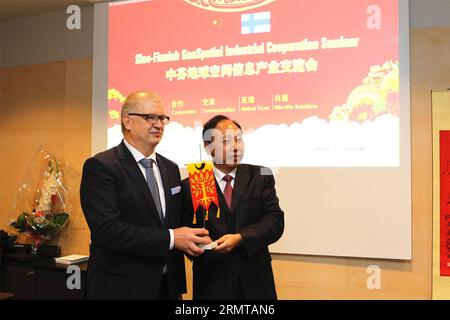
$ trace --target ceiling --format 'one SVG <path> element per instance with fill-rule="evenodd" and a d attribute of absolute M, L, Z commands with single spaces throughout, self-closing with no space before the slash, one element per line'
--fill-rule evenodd
<path fill-rule="evenodd" d="M 69 5 L 75 5 L 84 6 L 91 5 L 95 3 L 106 2 L 110 2 L 107 0 L 0 0 L 0 21 L 5 21 L 9 20 L 52 12 L 65 10 Z"/>

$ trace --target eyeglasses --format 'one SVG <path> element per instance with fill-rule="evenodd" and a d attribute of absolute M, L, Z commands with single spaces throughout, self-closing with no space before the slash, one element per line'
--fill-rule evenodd
<path fill-rule="evenodd" d="M 152 124 L 156 123 L 158 120 L 161 121 L 162 124 L 166 124 L 169 123 L 170 119 L 170 117 L 165 115 L 146 114 L 134 113 L 129 113 L 128 115 L 140 116 L 148 122 Z"/>

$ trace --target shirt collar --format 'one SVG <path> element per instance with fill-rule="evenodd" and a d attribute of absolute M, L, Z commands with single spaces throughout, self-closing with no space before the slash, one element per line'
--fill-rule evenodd
<path fill-rule="evenodd" d="M 125 139 L 123 139 L 123 141 L 125 145 L 129 150 L 133 156 L 136 162 L 139 163 L 139 161 L 145 158 L 146 159 L 152 159 L 157 166 L 156 157 L 156 152 L 154 151 L 149 157 L 145 157 L 141 152 L 134 147 Z"/>
<path fill-rule="evenodd" d="M 226 174 L 221 171 L 214 166 L 213 169 L 215 176 L 218 182 L 220 182 Z M 229 173 L 228 174 L 228 175 L 232 176 L 233 179 L 235 179 L 237 168 L 235 168 Z"/>

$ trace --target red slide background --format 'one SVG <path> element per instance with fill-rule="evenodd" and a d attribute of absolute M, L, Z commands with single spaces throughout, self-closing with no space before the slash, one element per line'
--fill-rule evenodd
<path fill-rule="evenodd" d="M 227 114 L 242 123 L 245 128 L 255 128 L 268 123 L 276 124 L 300 122 L 307 117 L 314 115 L 327 120 L 333 107 L 343 105 L 354 88 L 358 87 L 374 65 L 381 65 L 388 61 L 398 61 L 398 1 L 388 0 L 318 0 L 314 1 L 292 0 L 277 0 L 262 7 L 240 12 L 217 12 L 200 9 L 180 0 L 156 0 L 121 5 L 109 6 L 109 88 L 118 90 L 124 97 L 134 90 L 147 89 L 155 91 L 163 98 L 167 113 L 171 114 L 171 103 L 175 100 L 183 100 L 184 108 L 200 110 L 197 115 L 172 116 L 173 120 L 188 126 L 193 126 L 195 120 L 203 121 L 211 117 L 211 113 L 201 114 L 204 99 L 214 98 L 216 108 L 231 106 L 238 108 L 239 97 L 252 96 L 256 99 L 254 105 L 272 105 L 273 95 L 288 95 L 290 103 L 319 105 L 317 110 L 291 110 L 259 112 L 238 112 Z M 320 41 L 322 37 L 333 39 L 341 37 L 348 38 L 360 37 L 358 48 L 323 49 L 286 53 L 263 54 L 170 62 L 164 62 L 135 65 L 135 54 L 150 55 L 154 52 L 166 53 L 170 51 L 193 50 L 197 48 L 208 49 L 214 46 L 241 46 L 270 41 L 274 43 L 298 42 L 304 39 Z M 318 71 L 275 75 L 265 73 L 258 76 L 247 77 L 169 81 L 165 72 L 171 68 L 251 62 L 291 59 L 313 58 L 319 62 Z M 264 12 L 271 11 L 271 32 L 241 35 L 241 17 L 242 13 Z M 381 8 L 381 30 L 369 30 L 365 24 L 368 18 L 367 7 L 375 4 Z M 109 99 L 109 110 L 120 111 L 121 102 Z M 120 123 L 120 119 L 109 116 L 108 127 Z"/>

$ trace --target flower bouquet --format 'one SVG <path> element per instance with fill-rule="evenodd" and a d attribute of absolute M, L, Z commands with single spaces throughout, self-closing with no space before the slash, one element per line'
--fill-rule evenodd
<path fill-rule="evenodd" d="M 18 206 L 22 207 L 22 212 L 16 219 L 10 222 L 10 226 L 27 237 L 31 242 L 32 252 L 36 254 L 37 250 L 44 242 L 49 240 L 63 229 L 66 225 L 69 219 L 69 215 L 66 211 L 68 195 L 67 191 L 63 184 L 63 173 L 59 162 L 49 153 L 45 151 L 39 151 L 26 180 L 19 190 L 15 205 L 17 210 Z"/>

